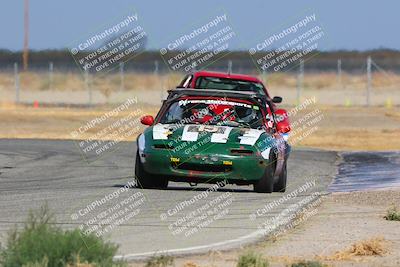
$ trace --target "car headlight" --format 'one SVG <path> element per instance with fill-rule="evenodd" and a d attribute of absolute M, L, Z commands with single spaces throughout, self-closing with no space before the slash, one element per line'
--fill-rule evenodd
<path fill-rule="evenodd" d="M 138 145 L 139 153 L 143 153 L 143 152 L 145 148 L 145 139 L 144 134 L 141 134 L 138 139 Z"/>
<path fill-rule="evenodd" d="M 261 156 L 265 159 L 269 159 L 269 158 L 271 147 L 268 147 L 268 148 L 264 150 L 261 154 Z"/>

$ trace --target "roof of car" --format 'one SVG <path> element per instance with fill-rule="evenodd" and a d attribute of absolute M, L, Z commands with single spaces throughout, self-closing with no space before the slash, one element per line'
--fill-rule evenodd
<path fill-rule="evenodd" d="M 204 76 L 209 77 L 224 78 L 231 79 L 248 81 L 253 82 L 261 82 L 259 79 L 253 76 L 240 74 L 234 74 L 218 72 L 202 71 L 197 71 L 199 72 L 195 72 L 194 75 L 196 78 L 199 77 Z"/>

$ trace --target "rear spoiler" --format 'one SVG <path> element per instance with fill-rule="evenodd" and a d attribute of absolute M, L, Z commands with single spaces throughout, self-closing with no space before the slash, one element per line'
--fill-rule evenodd
<path fill-rule="evenodd" d="M 267 96 L 250 91 L 235 91 L 231 90 L 211 89 L 204 89 L 182 88 L 178 88 L 176 89 L 168 90 L 168 96 L 167 101 L 171 100 L 171 101 L 183 96 L 197 96 L 220 97 L 229 97 L 243 99 L 252 100 L 257 102 L 261 104 L 267 100 Z"/>

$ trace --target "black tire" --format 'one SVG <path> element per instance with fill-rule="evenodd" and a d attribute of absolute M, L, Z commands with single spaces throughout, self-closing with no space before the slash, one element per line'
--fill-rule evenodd
<path fill-rule="evenodd" d="M 279 179 L 277 181 L 274 186 L 274 192 L 282 192 L 282 193 L 286 191 L 287 177 L 287 165 L 286 161 L 285 161 L 281 174 L 279 175 Z"/>
<path fill-rule="evenodd" d="M 272 193 L 274 188 L 274 177 L 275 169 L 274 164 L 269 164 L 266 168 L 264 173 L 262 177 L 258 182 L 254 184 L 254 191 L 258 193 Z"/>
<path fill-rule="evenodd" d="M 168 179 L 165 178 L 158 175 L 149 174 L 149 173 L 145 171 L 139 157 L 139 153 L 136 154 L 135 169 L 135 175 L 138 183 L 138 187 L 145 189 L 153 189 L 157 188 L 164 189 L 168 187 Z"/>

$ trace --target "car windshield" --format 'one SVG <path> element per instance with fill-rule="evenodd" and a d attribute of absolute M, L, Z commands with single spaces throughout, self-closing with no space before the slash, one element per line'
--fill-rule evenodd
<path fill-rule="evenodd" d="M 229 79 L 225 78 L 207 77 L 197 77 L 195 87 L 201 89 L 215 89 L 244 91 L 248 91 L 255 92 L 260 94 L 265 95 L 264 89 L 262 84 L 257 82 L 253 82 L 240 80 Z"/>
<path fill-rule="evenodd" d="M 160 119 L 160 123 L 165 124 L 195 124 L 220 125 L 236 127 L 261 128 L 263 124 L 262 114 L 258 105 L 243 103 L 238 101 L 234 101 L 223 99 L 200 99 L 182 99 L 170 104 L 167 110 Z"/>

